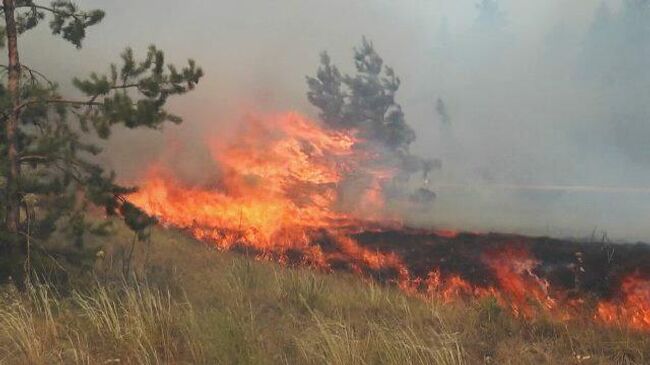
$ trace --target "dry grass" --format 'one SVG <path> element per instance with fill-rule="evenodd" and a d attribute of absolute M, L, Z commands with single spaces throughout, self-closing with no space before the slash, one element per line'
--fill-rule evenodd
<path fill-rule="evenodd" d="M 73 286 L 61 294 L 44 280 L 33 284 L 23 293 L 17 292 L 9 285 L 0 289 L 0 364 L 441 364 L 650 364 L 650 336 L 618 328 L 602 328 L 588 321 L 564 324 L 542 319 L 531 322 L 515 319 L 491 300 L 453 305 L 422 301 L 405 296 L 396 289 L 362 281 L 347 274 L 324 275 L 303 269 L 288 269 L 272 264 L 211 250 L 177 232 L 159 230 L 154 232 L 150 252 L 142 245 L 136 255 L 135 269 L 138 279 L 123 280 L 118 274 L 121 270 L 119 245 L 99 241 L 107 255 L 96 263 L 94 272 L 78 273 Z M 130 242 L 124 231 L 119 231 L 111 242 Z"/>
<path fill-rule="evenodd" d="M 0 325 L 2 329 L 0 340 L 0 362 L 10 364 L 70 364 L 124 363 L 135 364 L 164 364 L 176 362 L 178 358 L 187 358 L 191 364 L 200 359 L 200 348 L 195 335 L 196 320 L 190 304 L 172 299 L 170 293 L 150 288 L 145 282 L 111 287 L 98 285 L 87 292 L 76 291 L 69 297 L 64 298 L 56 295 L 53 289 L 43 284 L 30 285 L 24 294 L 16 294 L 13 299 L 3 301 L 0 307 Z"/>

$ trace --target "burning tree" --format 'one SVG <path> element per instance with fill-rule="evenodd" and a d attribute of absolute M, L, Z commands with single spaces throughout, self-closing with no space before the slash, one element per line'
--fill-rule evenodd
<path fill-rule="evenodd" d="M 70 0 L 56 0 L 47 5 L 31 0 L 4 0 L 1 9 L 6 23 L 0 29 L 7 42 L 2 44 L 8 55 L 8 64 L 1 66 L 5 71 L 6 83 L 0 86 L 0 98 L 2 126 L 0 133 L 0 152 L 3 157 L 0 166 L 0 218 L 4 224 L 0 230 L 1 256 L 14 266 L 14 275 L 18 275 L 28 249 L 26 243 L 29 237 L 44 238 L 60 227 L 72 237 L 77 245 L 82 245 L 82 237 L 85 232 L 101 233 L 106 229 L 106 223 L 93 224 L 84 217 L 89 206 L 102 207 L 108 215 L 121 214 L 130 228 L 143 235 L 143 229 L 153 221 L 124 199 L 123 195 L 135 189 L 116 184 L 114 173 L 106 171 L 92 158 L 102 152 L 98 146 L 90 142 L 93 138 L 107 139 L 113 126 L 160 128 L 165 121 L 180 123 L 182 119 L 166 111 L 165 104 L 170 96 L 183 94 L 193 89 L 202 75 L 202 70 L 191 60 L 182 69 L 166 64 L 164 53 L 152 45 L 143 59 L 137 61 L 131 49 L 126 49 L 122 55 L 120 65 L 111 64 L 107 74 L 92 73 L 87 79 L 73 79 L 73 85 L 86 97 L 81 99 L 66 98 L 59 93 L 57 85 L 41 72 L 21 63 L 19 55 L 18 36 L 34 28 L 47 18 L 52 33 L 80 48 L 88 28 L 100 22 L 105 14 L 100 10 L 83 11 Z"/>

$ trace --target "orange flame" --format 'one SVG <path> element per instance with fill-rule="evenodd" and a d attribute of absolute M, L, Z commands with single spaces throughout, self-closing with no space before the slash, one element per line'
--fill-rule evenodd
<path fill-rule="evenodd" d="M 435 267 L 424 278 L 413 275 L 401 257 L 395 253 L 372 250 L 359 244 L 350 234 L 375 226 L 387 226 L 383 187 L 395 174 L 395 169 L 382 163 L 381 154 L 357 137 L 354 131 L 332 131 L 299 114 L 290 113 L 250 121 L 233 138 L 211 140 L 208 147 L 220 170 L 220 179 L 214 187 L 192 186 L 174 178 L 171 172 L 162 166 L 154 166 L 147 173 L 140 190 L 128 197 L 129 201 L 156 217 L 163 223 L 187 230 L 196 238 L 213 244 L 220 249 L 243 247 L 263 258 L 314 266 L 327 271 L 340 267 L 365 275 L 386 272 L 399 287 L 411 294 L 439 298 L 447 302 L 469 298 L 493 296 L 503 306 L 511 308 L 516 315 L 529 318 L 540 312 L 552 313 L 562 320 L 573 317 L 567 309 L 583 305 L 583 301 L 569 300 L 552 294 L 547 281 L 537 276 L 534 271 L 539 263 L 530 252 L 513 244 L 483 256 L 482 261 L 492 272 L 494 279 L 491 286 L 483 287 L 472 284 L 458 274 L 443 274 Z M 650 329 L 650 282 L 636 274 L 622 281 L 620 299 L 598 304 L 596 318 L 605 323 L 624 322 L 638 329 Z M 342 204 L 341 193 L 348 185 L 353 185 L 352 203 Z M 459 235 L 457 231 L 444 230 L 435 232 L 440 237 L 454 239 Z"/>
<path fill-rule="evenodd" d="M 310 120 L 295 113 L 251 121 L 230 143 L 214 140 L 209 146 L 213 157 L 223 171 L 222 177 L 218 188 L 189 187 L 176 180 L 161 166 L 150 170 L 139 191 L 129 196 L 129 200 L 164 223 L 190 230 L 196 238 L 212 242 L 222 249 L 229 249 L 235 245 L 242 245 L 259 251 L 261 256 L 272 256 L 284 261 L 289 250 L 300 251 L 303 261 L 327 269 L 330 261 L 346 261 L 353 267 L 360 265 L 376 270 L 390 268 L 399 271 L 403 266 L 394 254 L 384 254 L 365 249 L 337 230 L 343 231 L 347 227 L 357 227 L 361 224 L 352 213 L 338 210 L 338 187 L 349 175 L 361 173 L 368 178 L 358 201 L 359 209 L 381 210 L 383 203 L 381 184 L 393 177 L 389 169 L 371 169 L 366 166 L 376 156 L 369 150 L 360 148 L 360 141 L 354 134 L 327 130 Z M 330 229 L 327 239 L 336 249 L 326 253 L 315 242 L 321 229 Z"/>
<path fill-rule="evenodd" d="M 487 255 L 484 260 L 493 271 L 503 292 L 508 293 L 509 304 L 515 314 L 529 318 L 534 316 L 536 311 L 540 309 L 549 311 L 553 310 L 556 306 L 555 300 L 551 298 L 548 291 L 549 287 L 548 282 L 538 277 L 533 271 L 535 267 L 540 263 L 526 250 L 515 246 L 511 246 L 503 250 Z M 544 308 L 536 308 L 541 305 Z"/>
<path fill-rule="evenodd" d="M 619 297 L 611 301 L 599 303 L 597 307 L 597 313 L 595 317 L 606 323 L 615 324 L 622 324 L 641 330 L 646 329 L 650 329 L 650 280 L 644 278 L 637 272 L 624 278 L 621 284 L 621 288 Z"/>
<path fill-rule="evenodd" d="M 314 123 L 296 114 L 289 115 L 251 122 L 236 138 L 233 143 L 213 142 L 209 146 L 215 160 L 223 170 L 219 188 L 209 189 L 186 186 L 175 179 L 161 167 L 151 169 L 140 191 L 130 196 L 129 200 L 151 214 L 161 217 L 164 222 L 186 228 L 195 228 L 203 239 L 211 230 L 244 232 L 251 242 L 270 244 L 269 239 L 279 232 L 297 227 L 306 228 L 330 227 L 340 221 L 350 219 L 350 215 L 335 211 L 337 195 L 336 185 L 340 182 L 347 171 L 357 168 L 353 148 L 357 140 L 354 135 L 324 130 Z"/>

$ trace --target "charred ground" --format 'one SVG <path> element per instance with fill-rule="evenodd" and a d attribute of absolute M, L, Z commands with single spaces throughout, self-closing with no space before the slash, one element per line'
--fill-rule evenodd
<path fill-rule="evenodd" d="M 613 244 L 600 241 L 583 242 L 545 237 L 533 237 L 511 234 L 491 233 L 487 234 L 461 233 L 448 237 L 436 233 L 419 230 L 392 230 L 388 231 L 366 231 L 353 236 L 362 246 L 388 252 L 394 252 L 401 256 L 411 272 L 417 276 L 424 277 L 434 268 L 438 268 L 443 276 L 457 275 L 477 286 L 490 287 L 498 282 L 489 266 L 484 263 L 484 256 L 516 248 L 525 250 L 531 253 L 538 262 L 533 272 L 550 283 L 551 287 L 571 292 L 575 295 L 591 294 L 604 298 L 610 298 L 615 295 L 622 279 L 627 275 L 637 272 L 646 277 L 650 277 L 650 245 L 645 243 L 623 244 Z"/>

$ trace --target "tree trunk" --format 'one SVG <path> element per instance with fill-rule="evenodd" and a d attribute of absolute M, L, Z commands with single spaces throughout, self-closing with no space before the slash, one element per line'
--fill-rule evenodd
<path fill-rule="evenodd" d="M 7 141 L 7 160 L 8 166 L 6 195 L 6 215 L 5 228 L 10 233 L 18 233 L 20 216 L 20 201 L 19 188 L 20 168 L 18 158 L 17 133 L 19 118 L 21 66 L 19 60 L 17 41 L 17 34 L 14 11 L 15 9 L 15 0 L 3 0 L 6 29 L 8 57 L 8 76 L 7 89 L 11 99 L 12 109 L 6 121 L 5 130 Z"/>

